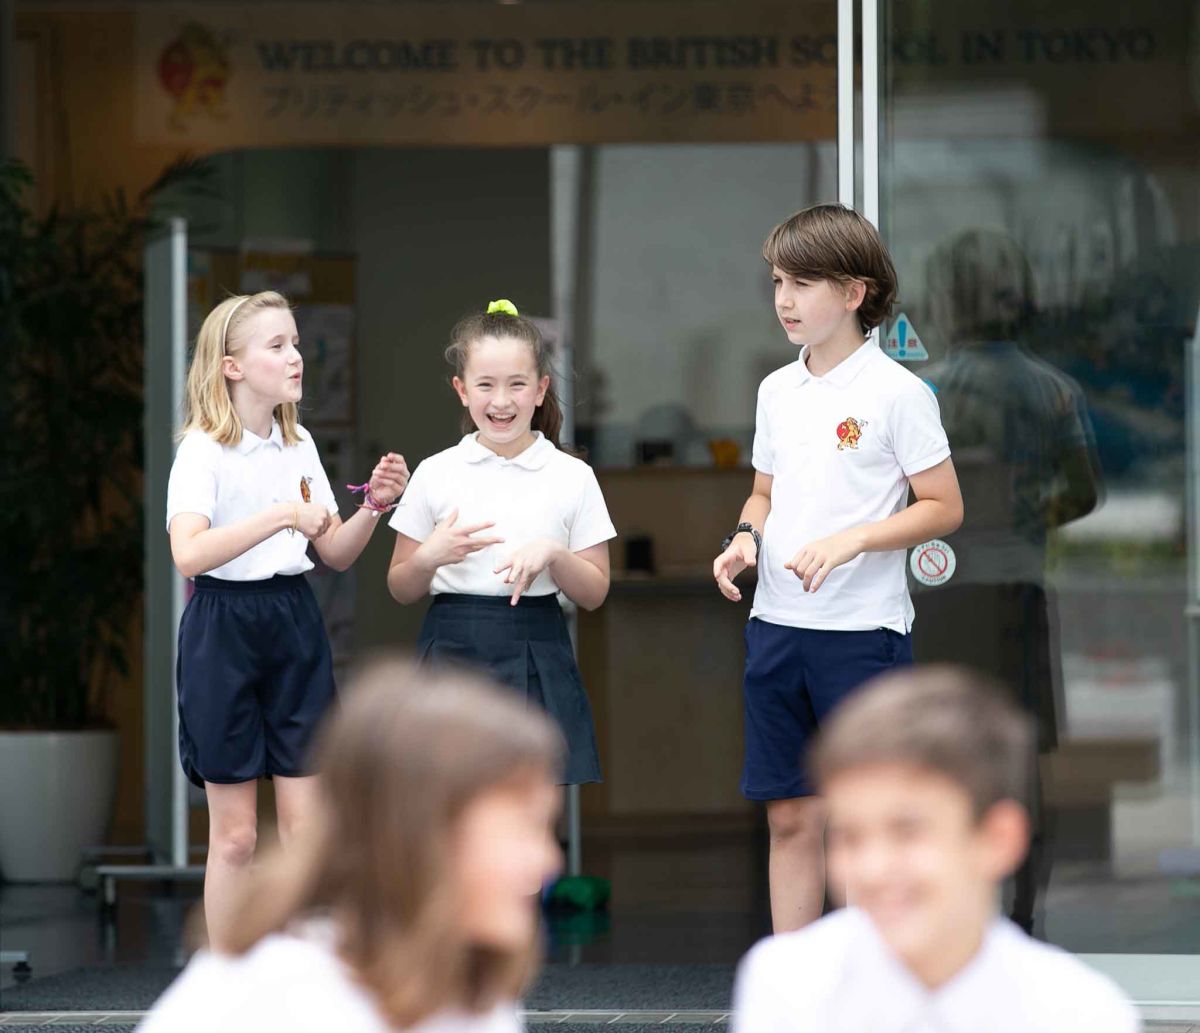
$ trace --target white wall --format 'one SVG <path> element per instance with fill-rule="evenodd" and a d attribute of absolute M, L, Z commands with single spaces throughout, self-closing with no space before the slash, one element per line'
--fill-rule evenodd
<path fill-rule="evenodd" d="M 764 374 L 796 357 L 774 317 L 769 271 L 761 257 L 761 244 L 772 227 L 796 210 L 817 202 L 836 200 L 836 162 L 833 142 L 814 144 L 674 145 L 605 146 L 597 149 L 593 217 L 589 317 L 580 342 L 579 420 L 597 430 L 593 458 L 600 465 L 623 465 L 632 461 L 634 439 L 659 434 L 672 423 L 669 413 L 648 414 L 658 406 L 680 407 L 696 426 L 696 436 L 687 459 L 707 464 L 706 437 L 731 435 L 750 445 L 756 388 Z"/>

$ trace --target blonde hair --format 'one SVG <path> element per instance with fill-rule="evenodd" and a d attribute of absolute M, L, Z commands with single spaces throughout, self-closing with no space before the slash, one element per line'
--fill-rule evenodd
<path fill-rule="evenodd" d="M 337 712 L 319 739 L 318 761 L 320 805 L 304 840 L 264 865 L 248 878 L 237 927 L 225 947 L 243 954 L 265 936 L 313 915 L 333 918 L 339 954 L 391 1023 L 406 1029 L 445 1007 L 484 1012 L 504 1000 L 515 1000 L 535 970 L 536 935 L 521 949 L 506 951 L 470 942 L 460 927 L 456 885 L 449 879 L 456 822 L 467 806 L 484 791 L 508 784 L 557 778 L 563 754 L 562 738 L 550 720 L 512 693 L 474 675 L 421 668 L 391 658 L 370 665 L 342 697 Z"/>
<path fill-rule="evenodd" d="M 198 334 L 186 383 L 184 420 L 179 437 L 194 429 L 202 430 L 222 445 L 236 445 L 242 440 L 243 426 L 234 407 L 222 365 L 225 356 L 235 354 L 245 343 L 241 338 L 245 325 L 257 312 L 270 308 L 291 309 L 288 301 L 276 291 L 266 291 L 255 294 L 231 296 L 216 306 L 205 319 Z M 275 406 L 274 417 L 279 422 L 285 444 L 294 445 L 300 443 L 297 406 L 292 401 Z"/>

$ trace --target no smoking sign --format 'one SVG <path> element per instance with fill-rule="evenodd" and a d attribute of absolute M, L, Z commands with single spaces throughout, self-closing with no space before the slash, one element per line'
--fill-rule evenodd
<path fill-rule="evenodd" d="M 915 579 L 923 585 L 934 587 L 944 584 L 953 576 L 956 568 L 956 559 L 953 549 L 943 540 L 932 540 L 913 548 L 910 560 L 910 569 Z"/>

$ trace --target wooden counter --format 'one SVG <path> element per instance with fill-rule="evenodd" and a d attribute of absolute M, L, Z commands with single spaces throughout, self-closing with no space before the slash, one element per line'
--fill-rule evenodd
<path fill-rule="evenodd" d="M 740 605 L 724 600 L 715 587 L 710 569 L 721 539 L 733 528 L 752 483 L 752 471 L 646 467 L 596 472 L 620 537 L 612 544 L 613 576 L 610 594 L 602 609 L 579 616 L 579 655 L 595 718 L 606 783 L 583 792 L 585 816 L 595 819 L 660 820 L 742 818 L 753 810 L 738 791 L 742 759 L 741 677 L 744 658 L 743 634 L 753 582 L 748 572 L 739 579 L 746 597 Z M 624 571 L 624 538 L 642 534 L 654 540 L 655 573 Z"/>

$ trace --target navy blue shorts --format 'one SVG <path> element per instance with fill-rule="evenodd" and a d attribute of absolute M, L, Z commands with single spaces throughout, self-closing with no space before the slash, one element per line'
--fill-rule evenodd
<path fill-rule="evenodd" d="M 744 678 L 745 758 L 741 789 L 747 799 L 764 801 L 810 796 L 815 792 L 805 772 L 804 756 L 820 725 L 841 701 L 866 681 L 893 668 L 912 664 L 912 636 L 884 628 L 866 631 L 840 631 L 792 628 L 751 618 L 745 632 L 747 655 Z"/>
<path fill-rule="evenodd" d="M 263 581 L 236 582 L 199 575 L 180 622 L 177 673 L 181 763 L 190 781 L 203 788 L 204 783 L 235 784 L 273 775 L 296 777 L 309 774 L 308 749 L 315 730 L 335 697 L 331 651 L 318 605 L 304 575 L 277 576 Z"/>
<path fill-rule="evenodd" d="M 566 742 L 567 754 L 562 780 L 566 784 L 601 782 L 601 772 L 590 705 L 574 655 L 567 625 L 556 595 L 522 596 L 514 608 L 509 597 L 459 594 L 437 594 L 427 612 L 419 638 L 418 649 L 421 662 L 479 668 L 547 712 L 556 722 Z"/>

